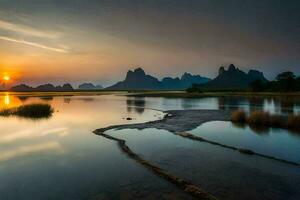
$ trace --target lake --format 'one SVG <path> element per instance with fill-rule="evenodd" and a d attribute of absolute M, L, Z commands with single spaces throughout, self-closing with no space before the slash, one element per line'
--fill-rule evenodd
<path fill-rule="evenodd" d="M 1 93 L 0 100 L 0 108 L 9 108 L 24 104 L 37 103 L 51 104 L 56 110 L 50 119 L 35 120 L 12 117 L 0 117 L 0 188 L 1 200 L 34 199 L 143 199 L 193 199 L 171 184 L 153 174 L 123 154 L 114 142 L 92 133 L 95 129 L 112 125 L 130 123 L 139 123 L 161 119 L 164 115 L 163 111 L 170 110 L 199 109 L 228 110 L 243 109 L 247 111 L 260 110 L 287 115 L 293 113 L 300 113 L 300 103 L 297 99 L 228 97 L 211 97 L 192 99 L 178 98 L 174 99 L 164 98 L 144 98 L 126 97 L 121 93 L 90 95 L 49 96 L 42 94 L 36 96 L 5 93 Z M 300 168 L 279 162 L 253 156 L 249 156 L 213 145 L 189 140 L 174 135 L 168 131 L 152 129 L 138 130 L 127 130 L 110 130 L 106 133 L 116 137 L 126 139 L 130 148 L 141 156 L 180 177 L 186 178 L 221 199 L 299 199 L 300 195 L 298 189 L 300 185 Z M 189 132 L 210 140 L 230 145 L 252 149 L 258 152 L 294 161 L 300 162 L 299 150 L 300 144 L 299 135 L 285 130 L 272 130 L 262 133 L 258 133 L 248 127 L 240 128 L 236 127 L 229 122 L 222 122 L 208 122 Z M 125 120 L 128 116 L 133 120 Z"/>

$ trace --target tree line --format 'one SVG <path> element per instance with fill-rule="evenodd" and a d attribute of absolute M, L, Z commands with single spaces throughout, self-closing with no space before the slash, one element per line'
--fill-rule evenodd
<path fill-rule="evenodd" d="M 267 81 L 257 80 L 251 83 L 250 86 L 251 90 L 255 92 L 289 92 L 300 91 L 300 77 L 296 77 L 296 76 L 293 72 L 289 71 L 285 72 L 283 72 L 277 75 L 274 81 Z"/>

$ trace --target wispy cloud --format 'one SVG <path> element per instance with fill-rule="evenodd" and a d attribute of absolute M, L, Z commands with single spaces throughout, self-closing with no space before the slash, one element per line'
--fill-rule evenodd
<path fill-rule="evenodd" d="M 68 49 L 64 48 L 57 48 L 44 45 L 39 43 L 27 41 L 22 39 L 17 39 L 9 37 L 1 36 L 0 35 L 0 40 L 3 40 L 11 42 L 18 43 L 31 46 L 44 49 L 57 52 L 62 53 L 68 53 Z"/>
<path fill-rule="evenodd" d="M 0 28 L 3 29 L 7 30 L 24 34 L 32 36 L 39 37 L 55 39 L 60 37 L 61 35 L 61 33 L 50 31 L 44 31 L 31 27 L 23 25 L 0 20 Z"/>

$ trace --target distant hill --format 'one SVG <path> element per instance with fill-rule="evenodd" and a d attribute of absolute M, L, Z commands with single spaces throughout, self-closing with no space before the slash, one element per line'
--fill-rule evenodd
<path fill-rule="evenodd" d="M 111 86 L 106 88 L 106 89 L 115 90 L 127 90 L 131 89 L 136 90 L 157 90 L 161 89 L 166 90 L 178 90 L 185 89 L 189 87 L 193 84 L 200 84 L 208 82 L 211 79 L 197 75 L 192 75 L 188 73 L 184 73 L 181 78 L 176 78 L 166 77 L 161 80 L 163 81 L 160 81 L 156 78 L 150 75 L 147 75 L 142 68 L 138 68 L 134 70 L 133 71 L 129 70 L 126 75 L 125 80 L 119 82 Z"/>
<path fill-rule="evenodd" d="M 193 75 L 189 73 L 185 72 L 182 76 L 181 78 L 182 86 L 184 89 L 189 87 L 193 84 L 201 84 L 209 82 L 212 79 L 204 77 L 203 77 L 199 75 Z"/>
<path fill-rule="evenodd" d="M 0 90 L 5 90 L 6 89 L 6 85 L 3 83 L 1 84 L 0 82 Z"/>
<path fill-rule="evenodd" d="M 51 84 L 46 84 L 40 85 L 34 88 L 34 87 L 29 86 L 25 84 L 21 84 L 14 86 L 9 90 L 14 91 L 70 91 L 74 90 L 72 86 L 68 83 L 61 86 L 55 86 Z"/>
<path fill-rule="evenodd" d="M 25 84 L 18 84 L 20 85 L 16 85 L 10 88 L 10 90 L 15 91 L 34 91 L 34 88 Z"/>
<path fill-rule="evenodd" d="M 119 90 L 118 89 L 126 90 L 131 89 L 141 90 L 144 89 L 159 89 L 161 88 L 160 81 L 156 78 L 152 76 L 148 75 L 147 76 L 142 68 L 138 68 L 133 71 L 129 70 L 126 75 L 126 77 L 124 81 L 121 81 L 105 89 Z"/>
<path fill-rule="evenodd" d="M 85 90 L 97 90 L 102 89 L 104 88 L 100 85 L 95 85 L 91 83 L 84 83 L 80 85 L 79 84 L 78 89 Z"/>
<path fill-rule="evenodd" d="M 204 84 L 198 85 L 203 88 L 218 89 L 240 89 L 249 87 L 252 82 L 256 80 L 260 80 L 264 82 L 265 82 L 269 81 L 265 78 L 263 73 L 259 71 L 255 70 L 251 70 L 247 73 L 237 68 L 232 64 L 230 64 L 227 71 L 224 67 L 220 67 L 218 76 L 212 80 Z"/>

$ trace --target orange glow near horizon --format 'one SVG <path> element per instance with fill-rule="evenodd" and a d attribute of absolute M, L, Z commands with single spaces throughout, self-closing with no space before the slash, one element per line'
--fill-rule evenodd
<path fill-rule="evenodd" d="M 4 75 L 3 78 L 4 81 L 9 81 L 10 80 L 10 76 L 6 75 Z"/>

